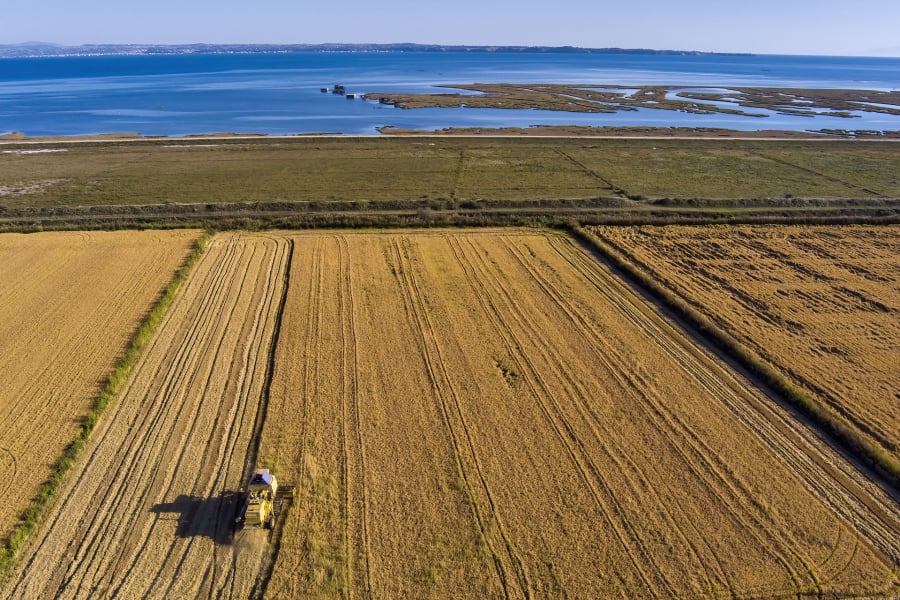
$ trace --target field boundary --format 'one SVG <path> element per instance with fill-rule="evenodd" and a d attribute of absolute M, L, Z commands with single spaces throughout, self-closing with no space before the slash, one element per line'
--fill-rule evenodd
<path fill-rule="evenodd" d="M 94 400 L 92 408 L 81 418 L 82 424 L 78 434 L 53 464 L 48 478 L 40 487 L 30 506 L 22 513 L 20 522 L 12 531 L 0 550 L 0 583 L 6 578 L 14 565 L 22 547 L 40 526 L 51 509 L 68 474 L 75 466 L 84 451 L 103 415 L 119 393 L 150 339 L 156 331 L 173 302 L 178 291 L 186 281 L 194 266 L 203 255 L 210 235 L 204 231 L 195 241 L 192 249 L 156 302 L 132 335 L 125 350 Z"/>
<path fill-rule="evenodd" d="M 568 228 L 575 239 L 608 261 L 625 276 L 629 282 L 673 312 L 739 365 L 760 380 L 789 405 L 809 420 L 820 431 L 827 435 L 834 445 L 872 468 L 893 491 L 900 489 L 900 464 L 883 449 L 865 437 L 842 417 L 815 400 L 812 396 L 743 344 L 717 326 L 698 310 L 638 266 L 627 256 L 598 236 L 577 226 Z"/>

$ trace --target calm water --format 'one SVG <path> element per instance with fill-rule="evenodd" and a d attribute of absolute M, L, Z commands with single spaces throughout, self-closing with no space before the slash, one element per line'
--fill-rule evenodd
<path fill-rule="evenodd" d="M 551 124 L 724 127 L 734 129 L 900 129 L 900 116 L 859 113 L 859 118 L 769 116 L 758 118 L 724 115 L 697 115 L 650 109 L 612 114 L 584 114 L 529 110 L 471 109 L 427 109 L 405 110 L 319 92 L 320 88 L 342 82 L 350 93 L 403 91 L 434 92 L 439 84 L 486 82 L 535 83 L 587 83 L 601 85 L 663 84 L 712 87 L 745 86 L 816 87 L 892 90 L 900 88 L 900 58 L 865 58 L 769 56 L 692 56 L 458 53 L 297 53 L 289 54 L 72 57 L 0 60 L 0 133 L 20 131 L 30 135 L 63 135 L 134 131 L 146 135 L 176 135 L 227 131 L 277 134 L 316 133 L 371 134 L 381 125 L 430 130 L 454 126 L 494 127 Z"/>

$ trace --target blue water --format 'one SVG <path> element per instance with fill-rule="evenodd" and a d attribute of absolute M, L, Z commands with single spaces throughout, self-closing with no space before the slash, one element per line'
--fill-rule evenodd
<path fill-rule="evenodd" d="M 0 60 L 0 133 L 18 131 L 31 135 L 67 135 L 133 131 L 145 135 L 175 135 L 220 132 L 283 134 L 316 133 L 370 134 L 383 125 L 428 130 L 449 127 L 505 127 L 543 124 L 720 127 L 742 130 L 826 128 L 900 130 L 900 117 L 860 112 L 858 118 L 787 116 L 761 110 L 765 118 L 728 115 L 703 115 L 648 109 L 607 114 L 587 114 L 550 111 L 460 108 L 402 110 L 372 102 L 321 93 L 320 88 L 342 82 L 350 93 L 385 92 L 448 92 L 435 86 L 463 83 L 571 83 L 605 85 L 672 85 L 698 87 L 757 86 L 843 88 L 893 90 L 900 88 L 900 58 L 801 57 L 797 56 L 708 56 L 469 53 L 294 53 L 284 54 L 62 57 Z"/>

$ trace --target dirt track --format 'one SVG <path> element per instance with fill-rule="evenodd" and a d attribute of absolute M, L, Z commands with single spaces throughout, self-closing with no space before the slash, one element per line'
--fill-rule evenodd
<path fill-rule="evenodd" d="M 243 482 L 249 446 L 257 425 L 271 342 L 288 259 L 288 241 L 257 238 L 245 244 L 239 236 L 216 236 L 136 370 L 129 388 L 107 416 L 88 450 L 84 469 L 62 494 L 63 502 L 47 524 L 45 534 L 29 549 L 18 573 L 5 591 L 8 597 L 92 598 L 109 596 L 134 598 L 247 597 L 263 569 L 266 554 L 236 551 L 241 547 L 268 548 L 266 543 L 247 537 L 238 545 L 230 544 L 230 523 L 235 511 L 233 495 L 221 493 L 226 490 L 236 491 Z"/>
<path fill-rule="evenodd" d="M 80 420 L 88 411 L 138 325 L 185 258 L 198 231 L 144 232 L 80 232 L 0 235 L 0 423 L 0 487 L 5 497 L 0 506 L 0 539 L 6 539 L 42 483 L 50 476 L 51 465 L 78 432 Z"/>

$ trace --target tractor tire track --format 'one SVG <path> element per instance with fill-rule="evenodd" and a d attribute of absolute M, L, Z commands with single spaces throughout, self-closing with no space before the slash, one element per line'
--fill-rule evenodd
<path fill-rule="evenodd" d="M 171 570 L 177 573 L 177 566 L 187 558 L 195 538 L 189 538 L 186 547 L 178 548 L 179 544 L 174 543 L 170 545 L 168 553 L 164 559 L 160 561 L 159 571 L 153 576 L 147 589 L 157 588 L 162 580 L 170 580 L 170 588 L 174 583 L 174 578 L 164 576 L 164 570 Z M 251 285 L 249 281 L 250 268 L 254 263 L 259 248 L 254 245 L 247 259 L 243 280 L 239 282 L 237 289 L 244 289 L 259 290 L 258 280 Z M 174 477 L 181 469 L 186 456 L 181 447 L 176 452 L 172 452 L 171 447 L 167 449 L 169 453 L 177 455 L 176 464 L 177 468 L 171 471 L 166 477 L 166 495 L 170 494 L 175 483 Z M 200 417 L 202 416 L 199 404 L 191 417 L 191 422 L 185 429 L 183 440 L 187 444 L 189 432 L 197 431 Z M 201 468 L 198 474 L 197 481 L 209 482 L 211 475 L 204 467 L 208 465 L 221 464 L 220 462 L 210 463 L 205 456 L 201 460 Z M 129 543 L 125 545 L 139 548 L 144 547 L 149 539 L 153 536 L 158 522 L 144 532 L 144 539 Z M 223 362 L 218 358 L 224 354 L 224 337 L 220 337 L 213 354 L 213 364 Z M 194 496 L 204 498 L 210 497 L 211 488 L 205 483 L 204 487 L 194 487 L 191 491 Z M 203 390 L 211 388 L 215 372 L 211 370 L 202 386 Z M 244 327 L 254 328 L 258 325 L 258 312 L 251 322 L 244 320 Z M 236 303 L 227 318 L 222 321 L 227 324 L 234 319 L 237 308 Z M 129 571 L 137 565 L 140 555 L 135 554 L 130 565 L 127 570 Z M 240 377 L 240 373 L 230 372 L 226 381 L 230 382 Z M 162 485 L 158 479 L 147 489 L 152 489 Z M 230 396 L 227 385 L 222 392 L 223 396 Z M 215 435 L 213 426 L 210 430 L 210 436 L 221 437 L 221 435 Z M 252 299 L 258 296 L 255 292 L 250 301 L 251 306 L 257 303 Z M 203 445 L 205 455 L 209 448 L 209 443 Z M 232 362 L 231 369 L 235 368 L 241 362 Z M 233 411 L 236 407 L 233 403 L 226 406 Z M 168 463 L 164 456 L 160 463 Z M 180 553 L 181 558 L 176 560 L 176 553 Z M 230 427 L 224 431 L 231 435 Z M 235 480 L 234 485 L 241 485 Z M 251 341 L 255 338 L 248 336 Z M 172 568 L 173 561 L 176 568 Z M 123 580 L 120 585 L 125 585 Z M 155 474 L 157 478 L 161 475 Z M 117 588 L 115 592 L 121 591 Z M 249 355 L 244 358 L 249 359 Z"/>
<path fill-rule="evenodd" d="M 128 443 L 123 454 L 115 465 L 115 472 L 121 472 L 124 465 L 129 465 L 128 469 L 135 469 L 138 463 L 128 460 L 126 456 L 134 456 L 136 448 L 140 448 L 149 436 L 154 435 L 160 419 L 160 413 L 146 413 L 140 417 L 140 422 L 132 421 L 131 425 L 134 435 Z M 97 527 L 96 523 L 100 520 L 100 515 L 109 510 L 110 496 L 104 496 L 102 502 L 97 511 L 85 517 L 89 521 L 81 523 L 82 535 L 88 530 Z M 96 454 L 87 457 L 87 467 L 81 471 L 74 487 L 77 489 L 90 484 L 87 474 L 99 460 Z M 167 389 L 171 383 L 170 379 L 181 370 L 173 369 L 167 373 L 162 372 L 162 365 L 158 365 L 157 369 L 153 374 L 155 380 L 160 380 Z M 203 319 L 201 315 L 199 320 L 194 320 L 195 327 L 202 328 L 209 326 L 211 320 Z M 186 346 L 190 346 L 201 337 L 185 336 L 181 350 Z M 33 561 L 35 556 L 49 544 L 45 536 L 30 560 Z M 60 511 L 51 522 L 50 528 L 55 528 L 61 517 L 66 515 L 66 511 Z M 81 548 L 81 553 L 95 552 L 94 545 L 88 540 L 85 547 Z M 72 555 L 72 568 L 77 568 L 85 559 Z M 182 351 L 175 355 L 176 361 L 190 356 L 190 352 Z M 155 338 L 147 352 L 155 352 L 159 338 Z M 232 259 L 230 253 L 221 261 L 220 270 Z M 132 379 L 123 392 L 123 396 L 127 395 L 133 384 Z M 63 580 L 64 574 L 52 576 L 52 580 Z M 218 278 L 215 270 L 212 274 L 213 282 Z M 214 287 L 208 285 L 211 294 Z M 161 408 L 170 409 L 172 405 Z M 63 568 L 61 563 L 57 569 Z M 27 566 L 31 566 L 30 561 Z"/>
<path fill-rule="evenodd" d="M 572 462 L 602 515 L 611 529 L 647 593 L 659 596 L 652 579 L 643 566 L 646 551 L 640 556 L 635 553 L 632 541 L 636 541 L 636 535 L 623 515 L 620 506 L 610 506 L 604 497 L 615 503 L 615 495 L 596 466 L 585 454 L 583 443 L 579 438 L 572 424 L 565 416 L 540 370 L 530 359 L 522 340 L 515 332 L 524 327 L 521 314 L 515 307 L 515 302 L 504 289 L 502 282 L 490 278 L 495 270 L 486 264 L 471 240 L 465 239 L 471 251 L 467 253 L 462 247 L 462 238 L 453 237 L 451 246 L 460 266 L 467 274 L 473 290 L 506 346 L 510 357 L 525 376 L 525 380 L 548 422 L 565 448 Z M 499 306 L 486 288 L 497 290 L 496 296 L 504 299 L 503 306 Z M 510 315 L 516 326 L 507 319 L 506 315 Z M 478 257 L 479 267 L 473 259 L 473 255 Z"/>
<path fill-rule="evenodd" d="M 606 372 L 616 380 L 623 390 L 632 389 L 637 398 L 643 399 L 654 392 L 651 386 L 638 386 L 632 379 L 630 370 L 622 360 L 614 361 L 609 358 L 610 353 L 616 352 L 615 345 L 600 345 L 603 335 L 551 281 L 543 275 L 510 239 L 506 237 L 504 244 L 523 270 L 527 271 L 544 293 L 554 301 L 570 322 L 584 334 L 583 338 L 594 350 L 592 358 L 606 367 Z M 618 464 L 621 471 L 626 472 L 619 460 L 626 462 L 629 470 L 641 479 L 641 490 L 647 490 L 652 497 L 658 510 L 665 515 L 667 527 L 675 531 L 682 544 L 689 548 L 699 570 L 703 572 L 708 584 L 713 585 L 720 584 L 730 591 L 735 589 L 714 550 L 705 542 L 705 550 L 700 549 L 695 539 L 706 542 L 683 512 L 680 519 L 673 514 L 679 506 L 672 507 L 661 499 L 654 486 L 636 462 L 625 452 L 620 458 L 607 451 L 608 458 Z M 563 371 L 564 376 L 579 393 L 571 397 L 585 421 L 589 423 L 596 442 L 602 445 L 602 441 L 612 433 L 603 425 L 604 421 L 584 399 L 590 397 L 586 390 L 580 389 L 580 385 Z M 659 429 L 676 449 L 676 434 L 657 423 Z M 686 533 L 681 524 L 693 528 L 697 535 L 693 538 Z M 682 454 L 686 464 L 691 464 L 686 456 Z M 635 404 L 643 408 L 641 401 Z"/>
<path fill-rule="evenodd" d="M 243 453 L 243 481 L 247 481 L 259 462 L 260 445 L 269 409 L 273 377 L 276 366 L 277 351 L 282 330 L 283 317 L 290 289 L 290 281 L 295 245 L 293 240 L 288 240 L 283 245 L 275 239 L 276 249 L 283 249 L 281 258 L 276 257 L 274 265 L 269 274 L 269 283 L 272 291 L 262 294 L 269 304 L 259 313 L 267 319 L 266 327 L 252 333 L 249 338 L 258 343 L 258 350 L 251 354 L 245 362 L 249 363 L 250 356 L 265 357 L 265 371 L 259 402 L 255 407 L 249 451 Z M 281 517 L 276 527 L 270 533 L 271 549 L 264 557 L 252 591 L 252 597 L 263 598 L 280 550 L 284 517 Z M 230 576 L 230 597 L 236 597 L 242 593 L 237 587 L 235 574 L 240 572 L 237 552 L 233 552 Z M 240 454 L 241 445 L 235 443 L 229 445 L 231 454 L 228 465 Z M 247 401 L 241 408 L 246 411 L 253 407 L 253 403 Z M 251 395 L 248 387 L 238 397 L 245 397 Z M 277 307 L 271 307 L 277 297 Z M 220 483 L 227 485 L 223 477 Z M 249 368 L 251 374 L 257 369 Z M 223 596 L 220 589 L 218 597 Z"/>
<path fill-rule="evenodd" d="M 681 421 L 675 412 L 664 408 L 664 400 L 655 393 L 653 386 L 623 360 L 616 346 L 600 346 L 598 342 L 604 337 L 571 302 L 519 254 L 513 251 L 519 258 L 523 267 L 535 278 L 544 293 L 553 300 L 575 327 L 583 332 L 583 338 L 594 350 L 594 358 L 607 366 L 608 371 L 625 390 L 631 389 L 638 401 L 634 403 L 651 421 L 700 481 L 716 481 L 727 492 L 727 496 L 710 484 L 710 490 L 731 516 L 755 539 L 758 547 L 765 548 L 781 564 L 798 589 L 802 587 L 792 563 L 784 555 L 793 553 L 794 543 L 780 540 L 780 535 L 756 516 L 754 506 L 744 499 L 748 498 L 746 485 L 725 474 L 729 471 L 726 465 L 714 464 L 716 452 L 704 445 L 691 428 Z M 593 427 L 603 421 L 590 408 L 577 399 L 589 397 L 588 392 L 573 379 L 566 377 L 572 387 L 579 392 L 571 397 Z M 692 441 L 696 444 L 689 451 L 696 458 L 692 460 L 681 447 L 681 440 Z M 643 490 L 653 487 L 635 464 L 632 469 L 644 482 Z M 610 460 L 622 470 L 621 460 L 613 454 L 608 454 Z M 594 429 L 594 435 L 599 443 L 608 437 Z M 678 527 L 670 515 L 669 526 Z M 777 542 L 778 549 L 769 541 L 770 537 Z M 800 564 L 805 564 L 803 557 L 797 557 Z M 626 455 L 622 460 L 633 464 Z M 765 537 L 758 535 L 760 531 L 766 533 Z M 558 254 L 560 249 L 552 242 Z M 635 495 L 640 492 L 633 487 Z M 696 552 L 696 547 L 691 544 L 691 548 Z M 684 541 L 690 543 L 685 535 Z M 813 582 L 815 577 L 810 573 Z"/>
<path fill-rule="evenodd" d="M 419 287 L 415 280 L 407 250 L 402 248 L 402 238 L 393 241 L 393 253 L 398 266 L 397 271 L 401 280 L 405 303 L 414 319 L 419 344 L 434 394 L 439 402 L 442 418 L 451 438 L 459 474 L 465 485 L 472 500 L 471 505 L 481 536 L 490 549 L 498 576 L 501 582 L 504 597 L 508 599 L 514 596 L 529 598 L 530 591 L 522 563 L 515 553 L 503 527 L 476 455 L 451 384 L 441 354 L 437 336 L 431 324 Z M 490 531 L 489 521 L 496 523 L 501 539 L 499 545 Z M 451 410 L 448 393 L 457 406 L 455 411 Z M 466 466 L 469 460 L 474 464 L 474 470 Z M 490 519 L 483 513 L 485 509 L 491 515 Z M 458 417 L 460 423 L 454 424 Z"/>
<path fill-rule="evenodd" d="M 298 482 L 290 515 L 277 526 L 279 550 L 272 563 L 272 573 L 276 573 L 286 559 L 281 551 L 282 541 L 291 539 L 299 527 L 305 541 L 302 560 L 303 570 L 315 571 L 316 552 L 311 546 L 310 538 L 321 533 L 312 526 L 320 521 L 321 499 L 318 495 L 321 481 L 317 442 L 321 425 L 314 414 L 320 401 L 318 384 L 322 371 L 324 328 L 326 320 L 324 297 L 326 256 L 329 237 L 318 236 L 309 244 L 291 236 L 292 250 L 290 277 L 290 293 L 286 295 L 281 334 L 286 342 L 279 346 L 274 377 L 280 387 L 272 392 L 277 405 L 268 418 L 262 441 L 269 461 L 278 472 L 294 472 Z M 297 593 L 285 588 L 284 579 L 277 580 L 270 573 L 256 597 L 289 597 Z M 292 436 L 290 430 L 270 424 L 289 421 L 296 418 L 297 436 Z M 283 405 L 285 394 L 298 398 L 295 410 L 286 411 Z M 336 536 L 341 547 L 343 530 L 339 522 L 328 528 L 340 531 Z M 298 365 L 303 365 L 295 379 L 288 374 Z M 341 595 L 346 599 L 348 591 L 345 585 L 340 587 Z M 293 382 L 295 393 L 291 393 L 291 385 L 286 385 L 285 380 Z"/>
<path fill-rule="evenodd" d="M 172 484 L 172 478 L 161 471 L 162 464 L 170 462 L 175 456 L 176 466 L 180 467 L 184 446 L 187 442 L 184 433 L 195 428 L 199 414 L 198 407 L 191 403 L 180 402 L 171 404 L 180 411 L 173 417 L 161 412 L 156 414 L 165 417 L 159 419 L 151 429 L 160 436 L 175 433 L 180 436 L 180 442 L 178 446 L 167 445 L 162 460 L 152 463 L 152 470 L 148 472 L 149 484 L 138 488 L 141 492 L 137 499 L 137 504 L 145 506 L 150 490 L 165 486 L 167 494 Z M 137 555 L 133 553 L 134 549 L 143 547 L 153 531 L 153 526 L 143 532 L 141 538 L 137 537 L 137 532 L 132 531 L 133 521 L 138 515 L 138 511 L 128 506 L 115 506 L 111 507 L 121 513 L 128 509 L 132 520 L 127 523 L 120 523 L 119 530 L 100 534 L 104 537 L 111 538 L 126 534 L 126 542 L 120 546 L 121 560 L 125 560 L 123 554 L 132 554 L 130 562 L 125 568 L 128 572 L 133 568 L 137 560 Z M 195 363 L 189 362 L 194 355 L 209 355 L 210 348 L 186 346 L 183 354 L 188 362 L 178 368 L 178 372 L 190 376 L 183 380 L 173 379 L 169 388 L 165 390 L 164 395 L 178 396 L 178 389 L 193 387 L 197 382 L 200 372 Z M 147 436 L 137 446 L 137 453 L 142 452 L 144 448 L 155 447 L 161 438 Z M 144 475 L 131 473 L 126 475 L 126 479 L 139 482 Z M 139 455 L 134 455 L 133 466 L 147 469 L 147 464 L 135 458 Z M 213 352 L 214 357 L 218 357 L 222 349 L 219 343 Z M 173 418 L 177 425 L 175 430 L 166 430 Z M 98 569 L 101 564 L 92 557 L 87 561 L 96 563 Z M 229 318 L 233 316 L 236 307 L 232 306 Z M 210 325 L 214 328 L 218 325 L 210 318 Z M 106 572 L 112 576 L 115 569 L 111 569 Z M 198 338 L 198 343 L 210 335 Z M 212 334 L 216 329 L 209 329 Z"/>
<path fill-rule="evenodd" d="M 576 415 L 563 417 L 570 423 L 584 423 L 588 428 L 588 436 L 577 435 L 580 447 L 584 448 L 584 456 L 592 471 L 602 472 L 587 452 L 588 437 L 593 438 L 597 448 L 601 450 L 608 461 L 614 465 L 618 473 L 628 473 L 624 463 L 628 463 L 632 466 L 631 470 L 644 484 L 640 490 L 630 477 L 625 477 L 625 483 L 635 498 L 642 498 L 642 489 L 653 490 L 652 485 L 639 467 L 625 455 L 621 457 L 610 450 L 605 440 L 610 438 L 610 432 L 601 433 L 598 429 L 601 420 L 585 401 L 591 394 L 577 379 L 572 376 L 569 369 L 551 352 L 539 348 L 538 353 L 550 366 L 552 374 L 565 383 L 563 393 L 568 403 L 557 403 L 561 416 L 568 405 L 575 408 Z M 501 242 L 522 268 L 535 282 L 546 297 L 551 299 L 567 320 L 581 332 L 584 339 L 590 343 L 593 338 L 584 335 L 585 324 L 575 319 L 567 303 L 545 279 L 541 277 L 513 247 L 508 238 L 502 238 Z M 616 511 L 631 533 L 643 560 L 656 571 L 656 578 L 664 587 L 669 587 L 668 579 L 662 571 L 640 534 L 632 528 L 625 512 L 617 506 Z M 539 338 L 541 330 L 521 310 L 515 315 L 520 325 L 529 337 Z M 610 372 L 621 382 L 622 374 L 629 373 L 625 365 L 617 365 L 621 370 Z M 604 362 L 603 352 L 594 346 L 596 360 Z M 633 386 L 638 399 L 644 399 L 644 392 L 641 387 Z M 677 527 L 669 514 L 669 527 Z M 604 486 L 612 496 L 612 488 L 604 482 Z M 670 587 L 664 594 L 669 595 L 676 593 Z M 666 512 L 665 505 L 659 505 L 659 510 Z M 508 298 L 512 307 L 512 298 Z"/>
<path fill-rule="evenodd" d="M 844 186 L 854 192 L 861 191 L 868 194 L 882 198 L 886 198 L 891 195 L 885 194 L 835 177 L 815 170 L 771 155 L 761 151 L 750 151 L 749 154 L 754 154 L 769 161 L 801 171 L 840 185 Z"/>
<path fill-rule="evenodd" d="M 628 199 L 625 191 L 620 188 L 594 170 L 589 167 L 566 152 L 560 149 L 556 149 L 555 152 L 564 159 L 577 167 L 577 168 L 590 177 L 602 183 L 607 190 L 624 199 Z"/>
<path fill-rule="evenodd" d="M 177 468 L 162 476 L 166 478 L 165 489 L 165 495 L 169 496 L 175 483 L 175 476 L 184 466 L 185 456 L 184 447 L 189 441 L 188 432 L 197 431 L 202 413 L 199 403 L 190 418 L 190 423 L 186 428 L 182 439 L 183 445 L 174 452 L 171 446 L 167 447 L 168 452 L 178 457 L 174 460 Z M 210 475 L 208 470 L 212 465 L 221 463 L 210 463 L 205 456 L 210 447 L 209 443 L 212 438 L 218 438 L 214 427 L 209 430 L 207 442 L 203 447 L 204 455 L 200 462 L 201 467 L 197 478 L 198 482 L 208 482 Z M 170 566 L 177 549 L 176 544 L 172 544 L 165 558 L 160 564 L 159 569 L 153 577 L 147 588 L 157 587 L 166 579 L 163 573 L 164 569 Z M 143 534 L 143 539 L 126 542 L 126 547 L 143 547 L 152 536 L 158 523 L 154 523 L 152 527 Z M 221 363 L 220 359 L 226 351 L 224 347 L 225 341 L 224 337 L 220 337 L 213 354 L 213 363 Z M 251 287 L 257 289 L 256 285 L 250 286 L 248 280 L 250 272 L 250 268 L 246 269 L 238 287 L 240 289 Z M 200 497 L 208 497 L 211 490 L 207 487 L 199 489 L 196 485 L 191 491 L 193 495 Z M 211 387 L 215 372 L 210 370 L 202 387 L 205 391 Z M 231 322 L 235 317 L 238 304 L 234 304 L 225 322 Z M 154 473 L 155 482 L 146 489 L 160 489 L 156 486 L 162 487 L 159 480 L 160 474 Z M 139 555 L 135 554 L 131 563 L 127 568 L 129 572 L 135 567 L 139 559 Z M 188 548 L 181 551 L 182 557 L 178 564 L 183 563 L 193 539 L 188 541 Z M 252 263 L 258 249 L 254 247 L 248 259 L 248 265 Z M 126 583 L 122 580 L 113 595 L 121 591 L 121 586 Z M 170 460 L 166 460 L 165 455 L 159 464 L 168 464 Z M 255 326 L 259 315 L 255 315 L 253 326 Z M 231 381 L 234 375 L 230 373 L 227 381 Z M 169 578 L 171 587 L 174 583 L 174 578 Z M 229 428 L 226 436 L 232 433 Z M 227 387 L 223 394 L 227 394 Z M 237 408 L 232 405 L 231 409 Z M 231 368 L 235 367 L 233 362 Z M 142 504 L 146 503 L 145 499 Z"/>
<path fill-rule="evenodd" d="M 338 244 L 340 281 L 339 292 L 339 314 L 344 315 L 341 326 L 342 370 L 342 402 L 344 406 L 344 422 L 353 432 L 345 447 L 349 451 L 346 457 L 349 471 L 358 476 L 353 479 L 359 483 L 359 490 L 354 494 L 348 492 L 348 498 L 354 497 L 353 502 L 358 505 L 359 526 L 354 537 L 354 543 L 362 559 L 357 558 L 362 565 L 364 577 L 363 593 L 367 597 L 372 597 L 372 571 L 370 563 L 371 551 L 368 526 L 369 504 L 366 480 L 368 475 L 365 458 L 365 447 L 362 437 L 358 375 L 359 371 L 359 351 L 352 277 L 353 269 L 352 259 L 349 245 L 345 236 L 339 236 L 336 240 Z"/>

